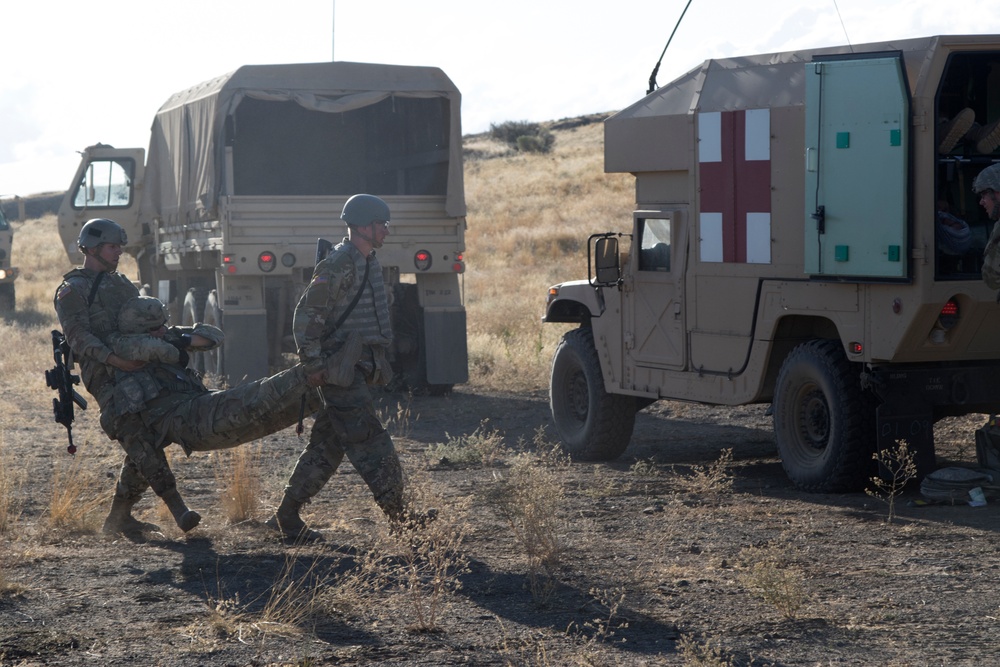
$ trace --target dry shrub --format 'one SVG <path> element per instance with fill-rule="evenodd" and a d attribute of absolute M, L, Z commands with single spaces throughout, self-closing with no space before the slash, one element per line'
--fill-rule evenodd
<path fill-rule="evenodd" d="M 471 434 L 454 437 L 446 433 L 446 443 L 435 443 L 428 447 L 426 454 L 432 462 L 465 465 L 479 465 L 494 466 L 502 462 L 504 458 L 510 454 L 510 450 L 505 444 L 503 433 L 493 427 L 489 426 L 489 419 L 484 419 L 476 430 Z"/>
<path fill-rule="evenodd" d="M 561 475 L 554 469 L 544 466 L 537 457 L 527 453 L 522 453 L 515 456 L 507 473 L 495 471 L 492 485 L 486 492 L 486 504 L 505 521 L 512 531 L 515 539 L 524 550 L 527 559 L 530 590 L 533 598 L 539 606 L 547 605 L 555 590 L 557 569 L 567 546 L 564 541 L 565 529 L 564 520 L 561 515 L 565 500 L 565 490 Z"/>
<path fill-rule="evenodd" d="M 233 524 L 260 518 L 261 513 L 261 499 L 263 495 L 263 485 L 261 477 L 261 446 L 249 444 L 232 449 L 212 453 L 215 478 L 219 485 L 224 514 L 229 524 Z"/>
<path fill-rule="evenodd" d="M 707 640 L 704 644 L 700 643 L 691 635 L 681 635 L 677 643 L 677 649 L 682 658 L 684 667 L 731 667 L 735 664 L 732 659 L 724 654 L 722 649 L 711 639 Z"/>
<path fill-rule="evenodd" d="M 804 574 L 800 568 L 794 564 L 792 545 L 786 541 L 779 541 L 762 547 L 747 547 L 740 552 L 739 559 L 741 572 L 739 578 L 740 582 L 764 601 L 774 607 L 787 619 L 794 620 L 807 599 Z"/>
<path fill-rule="evenodd" d="M 897 440 L 895 447 L 877 450 L 872 457 L 878 464 L 881 474 L 870 478 L 872 486 L 865 489 L 867 494 L 887 503 L 888 508 L 887 523 L 892 523 L 895 517 L 895 500 L 904 490 L 907 484 L 912 480 L 916 479 L 917 471 L 914 452 L 910 449 L 906 440 Z"/>
<path fill-rule="evenodd" d="M 706 466 L 696 465 L 692 466 L 689 473 L 685 475 L 674 472 L 672 479 L 673 485 L 681 492 L 696 494 L 714 495 L 732 492 L 734 480 L 731 470 L 733 461 L 732 456 L 732 448 L 728 448 L 723 451 L 718 460 Z"/>

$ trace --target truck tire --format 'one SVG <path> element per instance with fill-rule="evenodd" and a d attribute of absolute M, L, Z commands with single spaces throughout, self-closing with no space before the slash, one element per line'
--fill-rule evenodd
<path fill-rule="evenodd" d="M 796 487 L 808 492 L 826 493 L 863 490 L 874 471 L 873 455 L 875 447 L 874 397 L 863 390 L 860 384 L 859 368 L 848 361 L 838 340 L 811 340 L 794 348 L 783 363 L 778 376 L 773 405 L 774 426 L 778 451 L 784 470 Z"/>
<path fill-rule="evenodd" d="M 625 451 L 631 438 L 635 422 L 636 402 L 634 397 L 608 394 L 605 389 L 592 331 L 588 326 L 566 332 L 557 348 L 552 363 L 550 379 L 550 408 L 556 428 L 572 459 L 583 461 L 606 461 L 616 459 Z"/>

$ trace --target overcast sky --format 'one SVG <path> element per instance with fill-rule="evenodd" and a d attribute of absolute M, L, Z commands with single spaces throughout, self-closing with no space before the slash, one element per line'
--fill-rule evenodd
<path fill-rule="evenodd" d="M 467 134 L 488 130 L 490 123 L 511 120 L 543 121 L 624 108 L 644 95 L 653 68 L 688 0 L 506 0 L 500 3 L 477 0 L 175 0 L 167 4 L 118 0 L 4 2 L 4 36 L 0 58 L 0 196 L 66 190 L 74 173 L 80 149 L 100 141 L 118 147 L 147 146 L 152 115 L 171 94 L 244 65 L 341 60 L 441 67 L 463 93 L 463 131 Z M 995 1 L 895 0 L 764 0 L 692 0 L 656 77 L 661 86 L 709 58 L 943 34 L 1000 33 L 1000 11 Z"/>

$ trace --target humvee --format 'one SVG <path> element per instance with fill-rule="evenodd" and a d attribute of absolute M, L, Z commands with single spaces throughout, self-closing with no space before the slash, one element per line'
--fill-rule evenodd
<path fill-rule="evenodd" d="M 549 288 L 544 321 L 580 324 L 564 335 L 551 363 L 550 402 L 555 426 L 571 453 L 579 459 L 612 460 L 628 447 L 637 411 L 661 398 L 721 405 L 770 404 L 778 453 L 788 477 L 802 490 L 826 492 L 861 489 L 874 471 L 873 453 L 905 440 L 922 476 L 934 468 L 933 425 L 945 416 L 1000 412 L 1000 304 L 981 279 L 982 253 L 993 228 L 970 188 L 976 173 L 1000 158 L 1000 35 L 947 36 L 710 60 L 605 120 L 605 171 L 634 174 L 636 203 L 627 232 L 595 233 L 588 242 L 588 277 Z"/>

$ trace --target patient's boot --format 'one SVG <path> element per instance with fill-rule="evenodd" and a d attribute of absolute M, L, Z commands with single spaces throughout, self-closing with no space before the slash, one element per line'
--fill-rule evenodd
<path fill-rule="evenodd" d="M 973 126 L 975 116 L 974 111 L 970 108 L 964 108 L 953 117 L 940 125 L 939 132 L 939 145 L 938 150 L 940 154 L 946 154 L 952 151 L 961 139 L 963 139 Z"/>
<path fill-rule="evenodd" d="M 199 513 L 188 508 L 179 494 L 175 487 L 162 494 L 161 497 L 173 516 L 175 521 L 180 529 L 185 532 L 188 532 L 199 524 L 201 517 Z"/>

